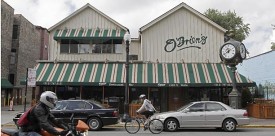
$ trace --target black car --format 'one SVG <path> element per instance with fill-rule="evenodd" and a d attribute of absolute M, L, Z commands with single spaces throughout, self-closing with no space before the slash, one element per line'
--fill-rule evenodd
<path fill-rule="evenodd" d="M 103 126 L 108 125 L 117 124 L 119 119 L 118 110 L 116 109 L 105 108 L 99 103 L 93 101 L 83 100 L 62 100 L 57 102 L 55 108 L 51 110 L 51 113 L 57 118 L 55 119 L 61 120 L 66 123 L 69 123 L 70 118 L 73 112 L 76 120 L 81 120 L 87 123 L 91 130 L 100 130 Z M 17 121 L 22 114 L 23 113 L 20 113 L 16 115 L 16 116 L 13 120 L 17 126 Z"/>

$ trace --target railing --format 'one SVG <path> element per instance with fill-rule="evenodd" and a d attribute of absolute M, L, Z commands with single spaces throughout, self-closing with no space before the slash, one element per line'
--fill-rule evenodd
<path fill-rule="evenodd" d="M 141 106 L 141 104 L 129 104 L 129 116 L 131 117 L 135 117 L 136 116 L 136 112 Z"/>
<path fill-rule="evenodd" d="M 250 104 L 249 103 L 247 109 L 249 116 L 257 118 L 262 118 L 266 119 L 271 118 L 275 118 L 275 103 L 273 101 L 267 100 L 266 101 L 262 100 L 258 100 L 256 101 L 254 102 L 256 103 Z"/>

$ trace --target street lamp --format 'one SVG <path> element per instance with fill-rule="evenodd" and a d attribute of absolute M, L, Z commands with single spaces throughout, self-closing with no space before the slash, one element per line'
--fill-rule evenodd
<path fill-rule="evenodd" d="M 126 44 L 126 61 L 125 65 L 126 73 L 126 77 L 125 90 L 125 94 L 124 109 L 124 113 L 122 121 L 125 121 L 123 122 L 127 121 L 128 118 L 129 120 L 129 108 L 128 97 L 129 81 L 129 47 L 131 40 L 131 34 L 130 36 L 129 31 L 127 31 L 124 36 L 124 40 Z"/>

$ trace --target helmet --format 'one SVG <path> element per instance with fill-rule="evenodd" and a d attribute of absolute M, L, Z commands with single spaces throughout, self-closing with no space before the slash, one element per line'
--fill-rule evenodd
<path fill-rule="evenodd" d="M 147 96 L 144 94 L 142 94 L 138 97 L 141 98 L 145 98 Z"/>
<path fill-rule="evenodd" d="M 40 97 L 40 102 L 41 102 L 46 105 L 50 108 L 54 108 L 55 106 L 56 100 L 57 102 L 57 97 L 55 93 L 51 91 L 46 91 L 42 93 Z"/>

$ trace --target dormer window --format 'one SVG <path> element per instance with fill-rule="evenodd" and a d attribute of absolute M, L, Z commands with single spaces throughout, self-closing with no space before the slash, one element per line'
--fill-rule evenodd
<path fill-rule="evenodd" d="M 71 29 L 57 30 L 55 33 L 54 38 L 55 40 L 60 41 L 60 53 L 70 53 L 68 54 L 76 53 L 80 54 L 101 53 L 122 53 L 122 43 L 125 32 L 124 30 L 106 29 L 98 29 L 100 28 L 92 29 L 85 29 L 81 28 L 83 29 Z"/>

